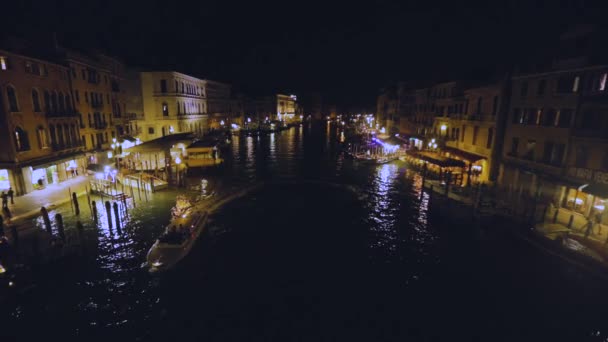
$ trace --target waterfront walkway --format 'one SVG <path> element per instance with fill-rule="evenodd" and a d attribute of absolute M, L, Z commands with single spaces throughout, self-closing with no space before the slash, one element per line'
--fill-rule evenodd
<path fill-rule="evenodd" d="M 85 194 L 88 185 L 89 177 L 81 175 L 67 180 L 57 184 L 48 185 L 44 189 L 36 190 L 28 194 L 14 198 L 14 204 L 10 204 L 9 198 L 9 208 L 12 214 L 12 221 L 21 220 L 39 214 L 41 207 L 45 207 L 49 209 L 68 202 L 71 198 L 71 192 L 76 192 L 78 196 Z"/>
<path fill-rule="evenodd" d="M 529 201 L 510 198 L 507 193 L 488 188 L 482 189 L 475 187 L 467 188 L 451 188 L 446 199 L 445 192 L 445 185 L 436 180 L 426 180 L 424 186 L 425 192 L 429 194 L 432 186 L 433 200 L 433 207 L 453 219 L 459 218 L 481 220 L 494 227 L 509 227 L 508 231 L 527 240 L 538 247 L 549 250 L 554 254 L 579 265 L 584 264 L 593 268 L 597 266 L 604 272 L 608 266 L 608 226 L 595 224 L 590 234 L 586 235 L 586 220 L 583 216 L 542 204 L 535 205 Z"/>

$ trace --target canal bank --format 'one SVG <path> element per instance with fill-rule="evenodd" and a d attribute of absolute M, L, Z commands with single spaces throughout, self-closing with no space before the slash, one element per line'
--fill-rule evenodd
<path fill-rule="evenodd" d="M 435 207 L 420 197 L 421 178 L 400 161 L 378 166 L 357 164 L 339 154 L 339 132 L 332 126 L 312 126 L 264 136 L 235 138 L 227 153 L 224 167 L 190 176 L 187 190 L 156 192 L 147 204 L 134 207 L 125 218 L 121 234 L 107 226 L 107 217 L 100 213 L 98 226 L 92 221 L 87 207 L 80 216 L 84 227 L 81 240 L 76 230 L 66 229 L 67 240 L 82 241 L 74 253 L 49 264 L 40 264 L 32 272 L 32 287 L 1 308 L 2 320 L 9 328 L 0 332 L 8 340 L 39 340 L 60 329 L 61 340 L 130 340 L 163 341 L 180 338 L 212 341 L 239 340 L 414 340 L 513 340 L 522 341 L 557 340 L 584 341 L 600 330 L 599 338 L 606 338 L 604 318 L 608 313 L 604 281 L 543 253 L 521 240 L 495 229 L 478 229 L 458 203 Z M 260 182 L 268 185 L 215 209 L 206 234 L 172 273 L 150 275 L 143 266 L 146 253 L 167 224 L 176 195 L 189 190 L 218 200 Z M 71 212 L 69 205 L 61 205 L 50 214 Z M 65 227 L 73 227 L 76 219 L 65 214 Z M 439 197 L 431 195 L 431 203 L 440 203 Z M 44 233 L 43 223 L 36 221 L 36 227 Z"/>

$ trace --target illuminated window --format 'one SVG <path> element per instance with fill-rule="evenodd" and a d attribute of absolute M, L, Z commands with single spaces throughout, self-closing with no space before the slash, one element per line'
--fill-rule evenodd
<path fill-rule="evenodd" d="M 167 103 L 163 103 L 162 106 L 162 110 L 163 116 L 168 116 L 169 114 L 168 104 Z"/>
<path fill-rule="evenodd" d="M 572 92 L 577 92 L 579 87 L 580 79 L 579 75 L 578 77 L 577 75 L 574 79 L 572 90 Z"/>
<path fill-rule="evenodd" d="M 8 61 L 7 57 L 3 56 L 0 56 L 0 70 L 7 70 L 8 68 Z"/>
<path fill-rule="evenodd" d="M 39 147 L 40 149 L 49 147 L 48 146 L 48 144 L 46 132 L 42 126 L 39 126 L 37 129 L 37 136 Z"/>
<path fill-rule="evenodd" d="M 21 128 L 22 127 L 17 127 L 15 130 L 14 136 L 15 140 L 15 146 L 17 151 L 26 151 L 30 150 L 29 142 L 27 134 L 28 133 Z"/>
<path fill-rule="evenodd" d="M 583 192 L 575 188 L 568 188 L 567 195 L 564 200 L 565 200 L 564 206 L 567 208 L 583 214 L 585 213 L 588 207 L 589 198 L 590 196 Z"/>
<path fill-rule="evenodd" d="M 606 88 L 606 82 L 608 77 L 608 73 L 603 73 L 600 78 L 599 89 L 600 91 L 604 91 Z"/>

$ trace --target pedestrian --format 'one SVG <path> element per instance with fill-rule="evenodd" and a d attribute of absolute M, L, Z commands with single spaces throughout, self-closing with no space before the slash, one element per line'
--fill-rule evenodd
<path fill-rule="evenodd" d="M 2 208 L 7 208 L 8 206 L 8 195 L 3 191 L 1 195 L 0 196 L 2 200 Z"/>
<path fill-rule="evenodd" d="M 595 223 L 599 228 L 598 230 L 598 234 L 601 235 L 602 225 L 601 226 L 602 218 L 602 213 L 598 210 L 597 210 L 594 215 Z"/>
<path fill-rule="evenodd" d="M 2 209 L 3 216 L 7 223 L 8 224 L 12 223 L 11 222 L 12 215 L 8 207 L 8 206 L 4 207 Z"/>
<path fill-rule="evenodd" d="M 589 238 L 588 237 L 592 232 L 593 227 L 594 223 L 591 217 L 588 217 L 587 220 L 585 234 L 584 233 L 585 238 Z"/>
<path fill-rule="evenodd" d="M 14 204 L 14 192 L 12 188 L 13 187 L 9 187 L 8 193 L 7 193 L 10 198 L 10 201 L 13 206 Z"/>

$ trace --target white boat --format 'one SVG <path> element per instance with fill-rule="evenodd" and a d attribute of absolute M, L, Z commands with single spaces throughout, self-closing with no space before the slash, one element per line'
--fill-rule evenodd
<path fill-rule="evenodd" d="M 173 219 L 170 224 L 166 227 L 165 232 L 154 244 L 149 251 L 147 257 L 147 262 L 150 272 L 154 272 L 167 270 L 171 268 L 187 255 L 202 232 L 206 223 L 208 215 L 207 211 L 201 212 L 192 212 L 192 207 L 183 214 Z"/>

